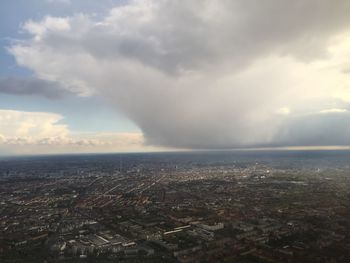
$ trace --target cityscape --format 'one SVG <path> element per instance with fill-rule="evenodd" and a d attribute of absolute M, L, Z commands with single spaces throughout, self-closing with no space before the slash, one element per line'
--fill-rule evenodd
<path fill-rule="evenodd" d="M 0 262 L 6 262 L 243 262 L 350 262 L 350 151 L 297 151 L 249 152 L 200 152 L 55 156 L 1 158 L 0 166 Z"/>
<path fill-rule="evenodd" d="M 0 263 L 350 263 L 350 0 L 29 0 L 0 0 Z"/>

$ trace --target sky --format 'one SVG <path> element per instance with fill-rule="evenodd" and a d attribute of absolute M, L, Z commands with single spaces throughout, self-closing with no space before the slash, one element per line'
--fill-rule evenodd
<path fill-rule="evenodd" d="M 350 1 L 346 0 L 175 0 L 2 0 L 0 4 L 0 155 L 66 153 L 119 152 L 182 150 L 317 147 L 349 147 L 350 140 Z"/>

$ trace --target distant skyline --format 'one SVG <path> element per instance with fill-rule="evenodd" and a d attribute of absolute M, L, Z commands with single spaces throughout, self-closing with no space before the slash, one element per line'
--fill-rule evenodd
<path fill-rule="evenodd" d="M 274 148 L 293 149 L 307 148 L 324 149 L 349 148 L 350 141 L 350 0 L 268 0 L 264 1 L 248 0 L 100 0 L 4 0 L 0 5 L 0 155 L 68 153 L 120 152 L 214 149 Z"/>

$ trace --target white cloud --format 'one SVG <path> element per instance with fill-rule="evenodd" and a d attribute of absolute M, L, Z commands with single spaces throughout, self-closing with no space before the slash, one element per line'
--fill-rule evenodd
<path fill-rule="evenodd" d="M 35 22 L 31 20 L 26 22 L 23 27 L 23 29 L 36 36 L 36 40 L 39 41 L 43 35 L 49 32 L 49 31 L 58 32 L 62 32 L 67 31 L 70 29 L 70 25 L 68 19 L 64 18 L 55 18 L 48 16 L 43 20 L 39 23 Z"/>
<path fill-rule="evenodd" d="M 63 137 L 67 136 L 68 132 L 67 126 L 63 124 L 59 124 L 59 122 L 63 117 L 57 114 L 40 112 L 26 112 L 11 110 L 0 110 L 0 131 L 3 136 L 10 138 L 14 138 L 19 137 L 31 139 L 35 140 L 46 137 Z"/>
<path fill-rule="evenodd" d="M 2 153 L 13 154 L 55 153 L 74 152 L 93 152 L 142 151 L 157 150 L 157 148 L 145 147 L 142 133 L 95 133 L 91 134 L 79 133 L 74 133 L 70 131 L 66 125 L 59 123 L 64 118 L 58 114 L 42 112 L 26 112 L 10 110 L 0 110 L 0 147 Z"/>
<path fill-rule="evenodd" d="M 282 115 L 286 115 L 290 114 L 291 111 L 290 110 L 288 107 L 283 107 L 279 109 L 278 109 L 277 113 Z"/>
<path fill-rule="evenodd" d="M 124 6 L 114 8 L 103 18 L 98 20 L 87 15 L 80 15 L 64 18 L 47 17 L 38 22 L 29 21 L 24 28 L 33 35 L 26 43 L 13 45 L 10 50 L 20 65 L 30 68 L 41 79 L 57 82 L 77 93 L 84 95 L 98 94 L 107 98 L 116 108 L 134 121 L 143 131 L 147 144 L 195 148 L 214 148 L 265 145 L 297 145 L 301 144 L 346 143 L 349 137 L 335 135 L 345 129 L 317 131 L 326 133 L 315 137 L 310 118 L 318 122 L 317 127 L 325 127 L 331 120 L 317 117 L 313 112 L 319 112 L 326 108 L 346 108 L 350 100 L 350 80 L 343 67 L 349 63 L 350 2 L 346 0 L 311 0 L 307 1 L 267 0 L 263 2 L 240 0 L 233 1 L 229 0 L 217 1 L 212 0 L 170 1 L 135 0 Z M 338 137 L 340 141 L 324 140 L 328 135 Z M 304 125 L 302 130 L 290 126 Z"/>
<path fill-rule="evenodd" d="M 320 111 L 320 113 L 326 114 L 331 113 L 345 113 L 349 110 L 345 109 L 341 109 L 334 108 L 330 109 L 325 109 Z"/>

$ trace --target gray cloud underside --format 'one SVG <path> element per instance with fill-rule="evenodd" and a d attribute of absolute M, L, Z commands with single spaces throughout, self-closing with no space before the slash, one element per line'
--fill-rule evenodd
<path fill-rule="evenodd" d="M 350 1 L 346 0 L 235 0 L 207 0 L 177 1 L 164 0 L 160 1 L 135 1 L 126 6 L 112 10 L 110 14 L 99 22 L 83 15 L 69 18 L 69 30 L 49 30 L 38 38 L 29 40 L 26 44 L 12 47 L 11 51 L 16 57 L 19 64 L 30 68 L 40 76 L 53 75 L 59 80 L 80 84 L 107 98 L 113 105 L 136 123 L 142 129 L 148 144 L 190 148 L 218 148 L 268 146 L 349 144 L 350 138 L 347 128 L 343 129 L 343 125 L 350 126 L 348 113 L 318 114 L 326 107 L 341 107 L 333 98 L 323 102 L 334 84 L 330 81 L 329 88 L 320 88 L 316 85 L 298 84 L 303 80 L 308 81 L 308 73 L 303 73 L 304 67 L 315 61 L 326 59 L 330 56 L 329 46 L 335 36 L 350 29 Z M 277 115 L 276 111 L 285 105 L 306 113 L 287 116 Z M 57 61 L 53 68 L 49 68 L 52 60 Z"/>
<path fill-rule="evenodd" d="M 0 78 L 0 93 L 14 95 L 37 95 L 45 97 L 51 99 L 59 99 L 72 94 L 72 92 L 65 88 L 61 83 L 57 82 L 40 79 L 36 78 L 26 77 L 8 77 L 4 78 Z"/>
<path fill-rule="evenodd" d="M 134 59 L 146 65 L 171 74 L 180 74 L 187 70 L 198 70 L 209 67 L 213 70 L 216 64 L 229 64 L 229 70 L 240 69 L 259 57 L 270 53 L 282 55 L 291 55 L 304 61 L 309 61 L 327 55 L 327 42 L 329 38 L 338 32 L 349 27 L 350 19 L 350 2 L 346 0 L 293 0 L 266 0 L 262 2 L 255 0 L 235 0 L 175 1 L 164 0 L 153 2 L 158 6 L 152 10 L 151 19 L 143 21 L 141 14 L 131 11 L 124 16 L 111 15 L 107 18 L 108 24 L 104 23 L 90 24 L 88 30 L 85 28 L 87 21 L 76 21 L 72 29 L 77 31 L 77 35 L 73 36 L 69 34 L 49 34 L 45 36 L 45 42 L 52 48 L 63 50 L 68 53 L 84 50 L 98 59 L 114 60 L 122 58 Z"/>
<path fill-rule="evenodd" d="M 350 146 L 350 112 L 340 113 L 321 114 L 299 117 L 292 117 L 285 121 L 280 127 L 272 142 L 268 144 L 263 144 L 255 145 L 255 147 L 273 147 L 296 146 Z"/>

